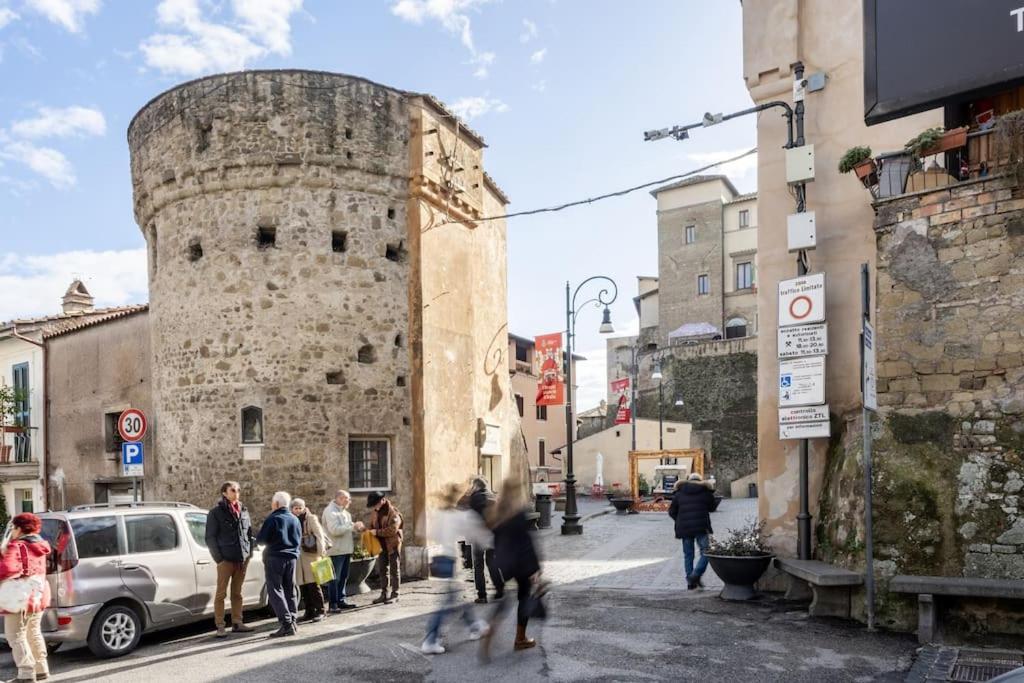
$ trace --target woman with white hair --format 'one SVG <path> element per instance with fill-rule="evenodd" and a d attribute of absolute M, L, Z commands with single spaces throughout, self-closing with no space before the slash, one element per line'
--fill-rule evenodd
<path fill-rule="evenodd" d="M 324 601 L 323 594 L 312 567 L 313 563 L 325 554 L 327 546 L 327 540 L 322 527 L 316 515 L 306 507 L 305 501 L 300 498 L 293 498 L 290 505 L 291 512 L 298 519 L 301 526 L 301 549 L 296 568 L 296 580 L 299 585 L 305 608 L 304 614 L 300 621 L 320 622 L 324 617 Z"/>

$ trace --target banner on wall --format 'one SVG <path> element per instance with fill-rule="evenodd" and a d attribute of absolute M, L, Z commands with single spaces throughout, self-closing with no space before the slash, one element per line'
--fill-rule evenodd
<path fill-rule="evenodd" d="M 535 372 L 539 379 L 536 400 L 536 405 L 541 406 L 563 405 L 565 403 L 563 370 L 562 363 L 563 356 L 562 333 L 555 333 L 535 337 L 535 351 L 534 358 Z"/>
<path fill-rule="evenodd" d="M 612 394 L 617 403 L 617 408 L 615 416 L 615 425 L 631 423 L 631 380 L 628 378 L 611 381 L 611 388 Z"/>

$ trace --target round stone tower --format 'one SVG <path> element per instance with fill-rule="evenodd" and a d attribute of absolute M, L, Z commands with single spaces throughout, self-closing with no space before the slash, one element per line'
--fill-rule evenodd
<path fill-rule="evenodd" d="M 409 193 L 410 118 L 406 93 L 350 76 L 291 70 L 246 72 L 213 76 L 186 83 L 155 97 L 135 116 L 128 129 L 136 221 L 147 240 L 154 389 L 154 452 L 147 466 L 146 499 L 184 500 L 205 506 L 216 500 L 222 479 L 237 479 L 257 518 L 268 513 L 271 493 L 283 489 L 304 497 L 318 511 L 341 485 L 359 489 L 391 488 L 400 508 L 410 494 L 393 483 L 412 480 L 409 378 L 409 266 L 406 210 Z"/>

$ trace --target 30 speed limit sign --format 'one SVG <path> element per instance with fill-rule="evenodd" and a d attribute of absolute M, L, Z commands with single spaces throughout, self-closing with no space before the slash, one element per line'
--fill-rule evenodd
<path fill-rule="evenodd" d="M 122 412 L 118 420 L 118 431 L 123 440 L 129 442 L 138 442 L 142 440 L 147 430 L 147 421 L 145 415 L 141 410 L 132 408 Z"/>

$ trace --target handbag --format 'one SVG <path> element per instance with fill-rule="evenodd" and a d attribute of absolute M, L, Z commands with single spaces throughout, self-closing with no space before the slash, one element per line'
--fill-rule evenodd
<path fill-rule="evenodd" d="M 361 543 L 364 550 L 369 556 L 376 556 L 382 553 L 383 548 L 378 538 L 372 534 L 370 530 L 365 530 L 361 536 Z"/>
<path fill-rule="evenodd" d="M 0 582 L 0 610 L 7 613 L 13 614 L 25 612 L 34 596 L 41 595 L 45 584 L 45 578 L 41 576 L 27 576 L 27 551 L 22 544 L 20 548 L 23 568 L 23 573 L 20 577 L 6 580 Z"/>
<path fill-rule="evenodd" d="M 317 584 L 322 585 L 327 584 L 335 580 L 335 575 L 332 560 L 328 557 L 321 557 L 311 563 L 311 567 L 313 575 Z"/>
<path fill-rule="evenodd" d="M 548 591 L 548 583 L 543 581 L 537 581 L 534 585 L 528 597 L 525 601 L 523 607 L 524 615 L 531 619 L 545 619 L 547 615 L 547 611 L 545 601 L 545 597 Z"/>
<path fill-rule="evenodd" d="M 317 552 L 317 540 L 315 534 L 310 533 L 302 535 L 301 540 L 301 546 L 304 551 L 309 552 Z"/>

